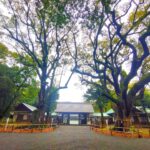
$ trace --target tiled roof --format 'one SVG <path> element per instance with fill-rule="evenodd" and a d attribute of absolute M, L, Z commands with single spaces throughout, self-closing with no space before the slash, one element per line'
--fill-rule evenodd
<path fill-rule="evenodd" d="M 75 112 L 80 113 L 78 112 L 85 113 L 93 113 L 94 112 L 92 104 L 88 103 L 80 103 L 66 102 L 58 102 L 56 108 L 55 112 L 73 112 L 73 113 Z"/>

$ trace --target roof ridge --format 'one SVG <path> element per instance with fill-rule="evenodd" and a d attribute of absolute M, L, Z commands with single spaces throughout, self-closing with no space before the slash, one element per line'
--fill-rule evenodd
<path fill-rule="evenodd" d="M 83 102 L 81 102 L 83 103 L 79 102 L 74 103 L 70 102 L 65 103 L 67 102 L 60 102 L 59 104 L 58 102 L 55 110 L 55 112 L 80 112 L 89 113 L 93 113 L 94 112 L 92 104 Z"/>
<path fill-rule="evenodd" d="M 32 111 L 37 110 L 37 107 L 31 105 L 26 103 L 21 103 L 24 105 L 29 109 Z"/>

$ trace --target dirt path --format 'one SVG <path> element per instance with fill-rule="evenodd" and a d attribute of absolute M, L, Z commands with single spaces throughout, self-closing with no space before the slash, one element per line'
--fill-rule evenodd
<path fill-rule="evenodd" d="M 150 140 L 148 139 L 130 139 L 118 137 L 104 136 L 106 135 L 97 134 L 92 131 L 90 131 L 89 127 L 75 126 L 62 126 L 55 131 L 51 133 L 36 133 L 32 134 L 28 133 L 24 134 L 10 133 L 0 133 L 0 150 L 149 150 L 150 146 Z"/>

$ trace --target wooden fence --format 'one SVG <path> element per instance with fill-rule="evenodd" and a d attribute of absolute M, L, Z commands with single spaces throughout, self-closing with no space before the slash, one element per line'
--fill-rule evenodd
<path fill-rule="evenodd" d="M 103 128 L 102 129 L 99 125 L 93 124 L 90 126 L 91 130 L 94 130 L 96 132 L 102 133 L 113 136 L 131 137 L 140 138 L 150 138 L 150 126 L 149 126 L 142 128 L 136 128 L 133 126 L 129 127 L 131 128 L 123 127 L 115 127 L 111 126 Z"/>
<path fill-rule="evenodd" d="M 4 124 L 0 124 L 0 132 L 8 132 L 13 133 L 11 132 L 18 133 L 32 133 L 47 132 L 53 131 L 57 128 L 57 124 L 10 124 L 6 125 Z"/>

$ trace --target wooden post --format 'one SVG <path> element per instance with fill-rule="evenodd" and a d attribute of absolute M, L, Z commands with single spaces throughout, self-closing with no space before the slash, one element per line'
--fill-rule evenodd
<path fill-rule="evenodd" d="M 122 127 L 122 131 L 125 132 L 125 127 Z"/>
<path fill-rule="evenodd" d="M 112 137 L 112 130 L 110 126 L 110 134 Z"/>
<path fill-rule="evenodd" d="M 33 133 L 33 129 L 34 127 L 32 125 L 31 133 Z"/>
<path fill-rule="evenodd" d="M 138 128 L 138 138 L 141 138 L 141 136 Z"/>
<path fill-rule="evenodd" d="M 6 120 L 5 128 L 4 131 L 6 131 L 8 126 L 9 120 L 9 116 Z"/>
<path fill-rule="evenodd" d="M 14 129 L 14 124 L 12 127 L 12 133 Z"/>

